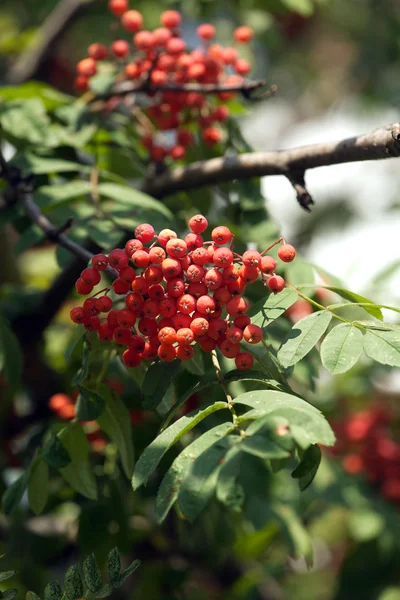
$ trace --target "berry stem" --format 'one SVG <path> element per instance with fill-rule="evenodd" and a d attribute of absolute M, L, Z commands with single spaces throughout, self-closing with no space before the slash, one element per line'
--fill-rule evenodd
<path fill-rule="evenodd" d="M 226 385 L 221 367 L 218 358 L 216 350 L 213 350 L 211 353 L 212 362 L 216 372 L 218 384 L 220 385 L 224 392 L 227 400 L 228 406 L 233 418 L 233 423 L 236 424 L 236 420 L 237 416 L 235 411 L 232 405 L 233 401 L 232 397 L 229 393 Z"/>
<path fill-rule="evenodd" d="M 352 321 L 349 320 L 339 316 L 340 315 L 335 314 L 332 310 L 317 302 L 305 295 L 301 293 L 298 289 L 293 286 L 289 284 L 286 284 L 286 288 L 287 287 L 291 289 L 301 298 L 305 300 L 318 309 L 330 312 L 335 318 L 343 322 L 352 324 Z"/>
<path fill-rule="evenodd" d="M 260 253 L 261 255 L 262 256 L 270 250 L 275 246 L 280 243 L 282 242 L 285 243 L 285 239 L 282 237 L 281 237 L 262 252 Z"/>

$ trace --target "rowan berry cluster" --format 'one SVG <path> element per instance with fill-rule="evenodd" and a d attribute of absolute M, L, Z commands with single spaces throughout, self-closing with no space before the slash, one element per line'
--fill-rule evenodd
<path fill-rule="evenodd" d="M 387 500 L 400 503 L 400 443 L 394 439 L 392 427 L 396 417 L 387 407 L 375 406 L 370 408 L 357 412 L 346 418 L 332 423 L 333 428 L 337 437 L 337 442 L 331 452 L 342 457 L 342 464 L 345 471 L 352 475 L 363 474 L 368 480 Z"/>
<path fill-rule="evenodd" d="M 174 231 L 165 228 L 157 236 L 151 224 L 140 224 L 135 230 L 135 238 L 128 241 L 123 249 L 114 249 L 108 255 L 98 254 L 93 257 L 91 266 L 83 270 L 75 286 L 80 295 L 89 295 L 101 279 L 101 272 L 108 268 L 115 269 L 118 276 L 110 288 L 105 288 L 84 301 L 83 305 L 71 310 L 71 320 L 82 325 L 89 331 L 96 331 L 100 340 L 115 343 L 127 348 L 122 355 L 124 365 L 135 368 L 143 360 L 159 360 L 168 362 L 178 358 L 183 361 L 191 359 L 194 352 L 194 344 L 198 343 L 203 351 L 210 352 L 217 347 L 226 358 L 234 358 L 237 368 L 243 370 L 251 368 L 254 358 L 240 347 L 242 340 L 254 345 L 262 341 L 263 333 L 260 327 L 252 323 L 248 315 L 249 303 L 243 296 L 247 285 L 261 278 L 271 292 L 278 293 L 285 287 L 284 279 L 275 273 L 276 263 L 275 258 L 265 253 L 273 246 L 284 241 L 279 240 L 262 253 L 252 250 L 246 250 L 242 256 L 232 251 L 234 236 L 226 226 L 218 226 L 211 231 L 211 241 L 205 241 L 202 235 L 208 227 L 207 219 L 202 215 L 196 215 L 189 220 L 190 231 L 184 239 L 179 239 Z M 291 262 L 297 253 L 292 245 L 284 243 L 279 247 L 278 256 L 284 262 Z M 108 295 L 112 291 L 115 301 Z"/>
<path fill-rule="evenodd" d="M 240 57 L 237 47 L 225 47 L 213 42 L 217 31 L 212 24 L 204 23 L 197 28 L 199 47 L 189 51 L 181 34 L 180 28 L 182 19 L 180 13 L 174 10 L 167 10 L 160 15 L 160 27 L 151 31 L 143 29 L 143 16 L 136 10 L 128 10 L 128 0 L 109 0 L 109 8 L 112 14 L 120 20 L 120 24 L 125 31 L 133 35 L 132 44 L 124 39 L 116 39 L 109 48 L 97 42 L 88 47 L 88 57 L 78 62 L 75 85 L 78 90 L 85 91 L 90 88 L 90 80 L 98 71 L 100 62 L 112 60 L 116 66 L 116 82 L 127 80 L 137 82 L 139 88 L 148 95 L 149 106 L 142 110 L 146 118 L 140 120 L 141 142 L 153 161 L 161 162 L 168 158 L 174 161 L 182 159 L 195 139 L 195 129 L 206 145 L 213 146 L 222 140 L 222 129 L 218 126 L 229 118 L 229 108 L 223 104 L 236 94 L 231 91 L 224 91 L 208 96 L 204 93 L 182 89 L 185 84 L 221 84 L 232 87 L 240 87 L 243 83 L 243 77 L 249 74 L 251 67 L 248 61 Z M 250 42 L 254 33 L 248 26 L 239 26 L 234 33 L 235 44 L 239 45 Z M 113 109 L 122 100 L 115 95 L 109 102 L 109 108 Z"/>

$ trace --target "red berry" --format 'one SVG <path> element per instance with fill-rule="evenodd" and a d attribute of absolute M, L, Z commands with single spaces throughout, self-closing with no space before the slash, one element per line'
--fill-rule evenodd
<path fill-rule="evenodd" d="M 296 251 L 294 247 L 292 245 L 288 244 L 284 244 L 279 248 L 278 253 L 278 255 L 280 259 L 284 262 L 292 262 L 294 259 L 296 255 Z"/>
<path fill-rule="evenodd" d="M 148 290 L 148 294 L 150 299 L 158 301 L 164 298 L 165 292 L 163 286 L 159 283 L 150 286 Z"/>
<path fill-rule="evenodd" d="M 267 285 L 271 292 L 276 293 L 278 293 L 283 290 L 285 286 L 285 282 L 283 278 L 279 276 L 275 275 L 276 276 L 271 276 L 268 280 Z"/>
<path fill-rule="evenodd" d="M 217 248 L 213 254 L 213 262 L 216 266 L 225 268 L 231 265 L 233 261 L 233 255 L 232 251 L 228 248 Z"/>
<path fill-rule="evenodd" d="M 83 295 L 87 295 L 92 292 L 93 288 L 93 286 L 86 283 L 80 278 L 76 281 L 75 286 L 75 288 L 78 294 Z"/>
<path fill-rule="evenodd" d="M 213 295 L 214 300 L 220 305 L 226 305 L 230 299 L 231 299 L 232 295 L 226 287 L 221 287 L 216 290 L 215 291 Z"/>
<path fill-rule="evenodd" d="M 249 250 L 245 252 L 244 253 L 242 257 L 243 264 L 249 267 L 258 267 L 261 263 L 262 258 L 259 252 L 258 252 L 254 250 Z"/>
<path fill-rule="evenodd" d="M 246 313 L 248 309 L 248 305 L 247 301 L 243 298 L 238 296 L 235 296 L 228 301 L 227 306 L 227 311 L 229 315 L 235 316 Z"/>
<path fill-rule="evenodd" d="M 262 257 L 260 266 L 259 268 L 262 273 L 273 273 L 275 270 L 276 266 L 276 262 L 272 257 L 267 255 Z"/>
<path fill-rule="evenodd" d="M 158 242 L 162 247 L 166 247 L 167 241 L 173 238 L 177 238 L 177 233 L 169 229 L 164 229 L 159 233 L 158 238 Z"/>
<path fill-rule="evenodd" d="M 188 268 L 186 272 L 187 278 L 188 278 L 190 282 L 200 282 L 203 278 L 205 274 L 205 271 L 203 267 L 199 265 L 195 264 L 191 264 Z"/>
<path fill-rule="evenodd" d="M 166 245 L 166 250 L 169 256 L 171 256 L 174 258 L 181 258 L 185 256 L 187 252 L 187 246 L 185 242 L 186 241 L 177 238 L 169 239 Z"/>
<path fill-rule="evenodd" d="M 193 356 L 194 354 L 194 350 L 192 346 L 188 345 L 179 345 L 176 350 L 176 354 L 178 358 L 182 361 L 190 360 Z"/>
<path fill-rule="evenodd" d="M 210 296 L 204 295 L 198 298 L 196 305 L 196 310 L 200 313 L 206 315 L 204 314 L 209 314 L 214 311 L 216 307 L 214 299 Z"/>
<path fill-rule="evenodd" d="M 97 254 L 92 257 L 92 266 L 95 270 L 100 271 L 101 271 L 105 270 L 108 264 L 108 259 L 106 255 L 102 254 Z"/>
<path fill-rule="evenodd" d="M 149 285 L 145 278 L 142 276 L 137 276 L 132 282 L 131 287 L 134 292 L 138 294 L 144 294 L 148 291 Z"/>
<path fill-rule="evenodd" d="M 193 142 L 193 135 L 189 131 L 183 130 L 179 130 L 181 131 L 177 131 L 176 138 L 178 144 L 186 148 L 187 147 L 191 146 Z M 190 223 L 192 219 L 188 222 L 190 227 L 195 233 L 200 233 L 205 230 L 199 231 L 195 230 L 191 227 Z M 205 219 L 205 216 L 201 218 Z M 207 224 L 206 227 L 204 228 L 207 228 Z M 197 215 L 200 216 L 202 215 Z"/>
<path fill-rule="evenodd" d="M 97 285 L 100 281 L 101 277 L 98 271 L 93 268 L 88 268 L 84 269 L 81 274 L 81 279 L 87 284 L 93 286 Z"/>
<path fill-rule="evenodd" d="M 144 302 L 142 309 L 143 315 L 150 318 L 154 318 L 158 316 L 161 312 L 161 302 L 160 304 L 156 301 L 149 299 Z"/>
<path fill-rule="evenodd" d="M 187 290 L 188 293 L 197 298 L 201 297 L 199 296 L 207 295 L 208 291 L 207 287 L 201 282 L 193 282 L 195 283 L 190 283 Z"/>
<path fill-rule="evenodd" d="M 234 281 L 228 282 L 226 286 L 228 290 L 232 295 L 236 296 L 240 296 L 244 292 L 246 285 L 245 283 L 241 277 L 240 277 Z"/>
<path fill-rule="evenodd" d="M 215 244 L 219 245 L 223 245 L 228 243 L 231 239 L 233 234 L 231 232 L 226 226 L 220 226 L 213 229 L 211 236 Z"/>
<path fill-rule="evenodd" d="M 150 262 L 155 264 L 160 265 L 166 257 L 166 253 L 165 252 L 162 248 L 156 246 L 152 248 L 150 248 L 149 254 Z"/>
<path fill-rule="evenodd" d="M 132 32 L 138 31 L 142 26 L 143 22 L 143 18 L 140 12 L 136 10 L 130 10 L 123 13 L 121 19 L 121 24 L 127 31 Z"/>
<path fill-rule="evenodd" d="M 86 322 L 85 320 L 84 326 L 86 330 L 91 331 L 97 331 L 99 328 L 101 324 L 100 320 L 98 316 L 91 316 Z"/>
<path fill-rule="evenodd" d="M 159 302 L 159 312 L 162 316 L 167 317 L 173 317 L 176 313 L 177 311 L 176 302 L 174 298 L 165 298 Z"/>
<path fill-rule="evenodd" d="M 120 345 L 128 345 L 132 337 L 132 333 L 131 333 L 130 329 L 118 326 L 113 331 L 113 338 L 116 343 Z"/>
<path fill-rule="evenodd" d="M 125 300 L 125 304 L 131 311 L 136 312 L 141 310 L 143 306 L 144 302 L 144 301 L 141 295 L 137 293 L 130 293 L 126 296 Z"/>
<path fill-rule="evenodd" d="M 104 313 L 108 313 L 111 309 L 113 304 L 112 299 L 105 295 L 104 296 L 100 296 L 96 301 L 96 307 L 98 311 Z"/>
<path fill-rule="evenodd" d="M 259 270 L 255 267 L 251 267 L 244 265 L 243 264 L 239 270 L 239 275 L 243 282 L 246 284 L 255 282 L 258 278 L 260 273 L 259 274 Z"/>
<path fill-rule="evenodd" d="M 157 322 L 157 331 L 159 331 L 165 327 L 168 327 L 173 329 L 176 330 L 174 326 L 174 324 L 172 318 L 164 317 Z M 158 343 L 160 343 L 159 340 Z"/>
<path fill-rule="evenodd" d="M 165 46 L 166 42 L 171 38 L 172 34 L 170 30 L 164 27 L 159 27 L 161 28 L 156 28 L 153 32 L 153 36 L 157 46 Z"/>
<path fill-rule="evenodd" d="M 163 262 L 162 261 L 161 268 L 165 278 L 166 277 L 170 278 L 175 277 L 181 273 L 182 267 L 178 259 L 172 258 L 168 258 L 163 261 Z"/>
<path fill-rule="evenodd" d="M 135 238 L 142 242 L 143 244 L 151 241 L 154 237 L 154 228 L 149 224 L 142 224 L 138 226 L 137 226 L 135 230 Z"/>
<path fill-rule="evenodd" d="M 150 257 L 148 253 L 143 249 L 144 250 L 136 250 L 131 257 L 132 262 L 139 268 L 146 268 L 148 265 L 150 261 Z"/>
<path fill-rule="evenodd" d="M 193 312 L 196 308 L 196 298 L 189 294 L 183 294 L 177 301 L 176 306 L 178 310 L 179 311 L 184 314 L 189 314 Z"/>
<path fill-rule="evenodd" d="M 95 60 L 100 60 L 98 61 L 104 60 L 107 58 L 108 52 L 107 48 L 105 45 L 98 43 L 94 43 L 89 46 L 88 51 L 89 57 L 90 57 Z"/>
<path fill-rule="evenodd" d="M 139 353 L 137 353 L 130 349 L 128 349 L 124 351 L 122 355 L 122 359 L 126 367 L 133 368 L 137 366 L 141 363 L 142 359 L 142 355 Z"/>
<path fill-rule="evenodd" d="M 200 317 L 198 318 L 194 318 L 190 324 L 190 328 L 195 335 L 202 335 L 207 333 L 209 326 L 209 322 L 204 318 Z"/>
<path fill-rule="evenodd" d="M 169 54 L 174 56 L 180 54 L 186 50 L 186 45 L 185 41 L 180 38 L 174 37 L 173 37 L 167 41 L 166 46 L 166 50 Z"/>
<path fill-rule="evenodd" d="M 128 79 L 137 79 L 141 74 L 141 72 L 139 66 L 135 63 L 130 63 L 125 66 L 125 67 L 124 71 L 125 75 Z"/>
<path fill-rule="evenodd" d="M 235 361 L 236 367 L 240 370 L 247 370 L 251 368 L 253 364 L 254 361 L 253 356 L 246 352 L 241 352 L 236 356 Z"/>
<path fill-rule="evenodd" d="M 135 352 L 137 353 L 141 353 L 144 349 L 145 345 L 145 341 L 144 340 L 141 336 L 137 335 L 133 335 L 130 340 L 129 343 L 129 348 Z"/>
<path fill-rule="evenodd" d="M 157 328 L 157 323 L 154 319 L 147 317 L 143 317 L 143 318 L 139 320 L 138 325 L 139 332 L 148 337 L 151 337 L 157 335 L 158 327 Z"/>
<path fill-rule="evenodd" d="M 147 51 L 153 48 L 155 44 L 155 40 L 152 33 L 149 31 L 144 30 L 135 34 L 133 40 L 135 47 L 139 50 Z"/>
<path fill-rule="evenodd" d="M 124 281 L 128 282 L 130 284 L 136 276 L 136 272 L 132 267 L 128 266 L 120 270 L 119 274 L 119 278 Z"/>
<path fill-rule="evenodd" d="M 152 265 L 148 267 L 147 267 L 145 271 L 144 272 L 144 276 L 148 283 L 153 285 L 158 284 L 162 281 L 163 277 L 163 273 L 160 267 Z"/>
<path fill-rule="evenodd" d="M 258 326 L 254 324 L 248 324 L 243 331 L 243 336 L 246 341 L 251 344 L 256 344 L 260 342 L 263 338 L 263 329 Z"/>
<path fill-rule="evenodd" d="M 206 273 L 204 277 L 204 282 L 207 288 L 213 290 L 215 290 L 222 286 L 222 276 L 221 272 L 216 269 L 209 269 Z"/>
<path fill-rule="evenodd" d="M 224 269 L 222 273 L 223 277 L 223 280 L 228 283 L 236 281 L 239 277 L 239 273 L 240 267 L 236 264 L 232 264 L 225 268 Z"/>
<path fill-rule="evenodd" d="M 107 342 L 114 340 L 113 339 L 113 330 L 106 321 L 105 323 L 101 323 L 97 331 L 98 338 L 102 341 Z"/>
<path fill-rule="evenodd" d="M 234 325 L 234 326 L 230 327 L 226 333 L 226 338 L 229 342 L 234 343 L 238 343 L 242 340 L 243 336 L 243 330 L 238 327 Z"/>
<path fill-rule="evenodd" d="M 207 249 L 203 247 L 199 248 L 196 248 L 191 254 L 192 262 L 197 265 L 204 266 L 208 261 L 209 263 L 209 257 Z"/>
<path fill-rule="evenodd" d="M 194 340 L 194 334 L 192 330 L 188 327 L 184 327 L 186 328 L 180 328 L 176 333 L 176 341 L 177 341 L 179 345 L 190 345 Z"/>
<path fill-rule="evenodd" d="M 234 64 L 235 71 L 239 74 L 242 75 L 246 75 L 251 71 L 251 67 L 250 63 L 246 60 L 241 58 L 239 58 Z"/>
<path fill-rule="evenodd" d="M 223 343 L 218 344 L 219 348 L 223 355 L 227 358 L 235 358 L 240 352 L 240 344 L 236 344 L 231 342 L 227 340 L 225 340 L 221 342 Z"/>
<path fill-rule="evenodd" d="M 110 252 L 108 259 L 109 265 L 119 271 L 123 269 L 128 266 L 129 260 L 125 250 L 119 249 L 115 249 Z"/>
<path fill-rule="evenodd" d="M 204 40 L 209 41 L 215 37 L 216 31 L 214 26 L 210 24 L 206 23 L 199 26 L 196 31 L 198 37 Z"/>
<path fill-rule="evenodd" d="M 156 86 L 165 86 L 168 82 L 168 74 L 163 71 L 159 69 L 154 69 L 151 73 L 150 78 L 152 83 Z M 172 157 L 172 150 L 170 153 Z M 182 158 L 179 156 L 177 156 L 177 158 Z"/>
<path fill-rule="evenodd" d="M 109 4 L 108 5 L 110 12 L 116 16 L 120 16 L 121 15 L 127 10 L 128 6 L 128 0 L 109 0 Z"/>
<path fill-rule="evenodd" d="M 96 61 L 92 58 L 87 58 L 78 62 L 77 67 L 77 73 L 82 76 L 89 78 L 95 75 L 97 71 Z"/>
<path fill-rule="evenodd" d="M 89 82 L 88 78 L 82 75 L 78 75 L 74 80 L 74 87 L 79 91 L 87 91 L 89 88 Z"/>
<path fill-rule="evenodd" d="M 252 29 L 250 27 L 246 26 L 241 26 L 237 28 L 236 28 L 234 32 L 234 38 L 237 42 L 246 43 L 252 40 L 254 33 Z"/>
<path fill-rule="evenodd" d="M 215 340 L 211 338 L 207 338 L 203 340 L 202 339 L 199 343 L 201 348 L 204 352 L 210 352 L 215 349 L 216 345 L 216 340 Z"/>
<path fill-rule="evenodd" d="M 85 312 L 83 308 L 81 307 L 73 307 L 70 312 L 70 316 L 71 320 L 75 323 L 80 324 L 84 323 L 85 319 Z"/>
<path fill-rule="evenodd" d="M 175 330 L 171 327 L 163 327 L 158 333 L 158 340 L 159 340 L 161 344 L 174 344 L 177 340 L 177 335 Z"/>
<path fill-rule="evenodd" d="M 169 344 L 161 344 L 158 349 L 157 352 L 158 356 L 162 362 L 172 362 L 176 357 L 176 350 L 174 346 Z"/>
<path fill-rule="evenodd" d="M 130 286 L 129 282 L 127 282 L 118 278 L 114 280 L 112 286 L 115 293 L 119 295 L 127 294 L 129 292 Z"/>
<path fill-rule="evenodd" d="M 128 256 L 131 257 L 133 253 L 144 248 L 142 242 L 136 239 L 130 239 L 125 245 L 125 251 Z"/>
<path fill-rule="evenodd" d="M 185 284 L 183 279 L 177 278 L 173 278 L 169 280 L 168 281 L 166 287 L 167 292 L 170 297 L 177 298 L 183 295 L 185 291 Z"/>
<path fill-rule="evenodd" d="M 134 313 L 130 310 L 126 309 L 123 309 L 118 311 L 117 318 L 119 326 L 126 328 L 132 328 L 136 321 L 136 314 Z"/>
<path fill-rule="evenodd" d="M 221 318 L 217 318 L 210 321 L 209 326 L 207 333 L 208 336 L 216 340 L 226 333 L 228 326 L 227 322 Z"/>
<path fill-rule="evenodd" d="M 169 29 L 173 29 L 179 26 L 181 22 L 181 17 L 180 13 L 174 10 L 167 10 L 162 13 L 160 17 L 161 24 L 165 27 Z"/>
<path fill-rule="evenodd" d="M 119 58 L 123 58 L 129 53 L 130 47 L 128 43 L 124 40 L 116 40 L 116 41 L 112 43 L 111 48 L 114 55 Z"/>
<path fill-rule="evenodd" d="M 246 326 L 250 324 L 251 320 L 249 316 L 244 314 L 240 315 L 239 315 L 234 318 L 234 326 L 238 327 L 239 329 L 244 330 Z"/>
<path fill-rule="evenodd" d="M 208 127 L 202 131 L 202 137 L 205 143 L 206 144 L 211 146 L 221 141 L 222 137 L 220 130 L 210 127 Z"/>
<path fill-rule="evenodd" d="M 189 251 L 192 251 L 203 246 L 204 241 L 201 235 L 193 233 L 189 233 L 184 239 L 185 242 Z"/>

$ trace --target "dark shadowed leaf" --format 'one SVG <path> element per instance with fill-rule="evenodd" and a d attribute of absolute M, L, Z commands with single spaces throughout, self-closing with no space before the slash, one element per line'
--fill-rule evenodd
<path fill-rule="evenodd" d="M 298 478 L 300 490 L 303 491 L 311 484 L 318 470 L 321 460 L 321 450 L 317 444 L 313 444 L 304 451 L 301 461 L 297 466 L 292 473 L 292 478 Z"/>

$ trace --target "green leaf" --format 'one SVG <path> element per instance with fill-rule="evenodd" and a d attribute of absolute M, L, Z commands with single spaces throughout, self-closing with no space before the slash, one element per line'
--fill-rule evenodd
<path fill-rule="evenodd" d="M 122 585 L 127 579 L 129 576 L 133 574 L 136 569 L 140 566 L 141 562 L 140 560 L 136 560 L 131 563 L 131 564 L 120 576 L 118 582 L 118 587 Z"/>
<path fill-rule="evenodd" d="M 109 596 L 113 593 L 114 589 L 114 587 L 110 584 L 104 584 L 100 590 L 96 593 L 95 598 L 98 599 L 104 598 Z"/>
<path fill-rule="evenodd" d="M 304 441 L 305 448 L 311 444 L 320 443 L 327 446 L 332 446 L 335 441 L 335 437 L 330 426 L 320 411 L 316 408 L 299 397 L 282 392 L 266 390 L 256 390 L 258 391 L 247 392 L 234 399 L 234 404 L 243 404 L 254 409 L 239 417 L 239 422 L 251 419 L 253 420 L 268 414 L 284 417 L 288 421 L 291 433 L 297 442 Z"/>
<path fill-rule="evenodd" d="M 44 593 L 44 600 L 59 600 L 62 598 L 63 594 L 60 584 L 56 581 L 50 581 L 45 588 Z"/>
<path fill-rule="evenodd" d="M 142 406 L 147 410 L 155 409 L 161 402 L 171 382 L 174 380 L 178 373 L 181 365 L 181 362 L 178 358 L 173 361 L 168 363 L 159 361 L 151 364 L 148 369 L 145 376 L 142 387 Z"/>
<path fill-rule="evenodd" d="M 144 451 L 136 464 L 132 480 L 133 489 L 136 489 L 146 482 L 151 474 L 157 467 L 161 459 L 170 447 L 176 443 L 181 437 L 192 429 L 200 422 L 209 415 L 217 411 L 229 408 L 226 402 L 216 402 L 206 407 L 197 409 L 183 416 L 160 434 Z"/>
<path fill-rule="evenodd" d="M 34 246 L 43 242 L 46 238 L 43 231 L 39 226 L 35 225 L 29 225 L 25 230 L 19 238 L 17 242 L 14 247 L 14 251 L 17 256 L 21 255 L 23 253 L 27 250 Z"/>
<path fill-rule="evenodd" d="M 205 371 L 204 372 L 204 367 L 203 352 L 197 343 L 194 347 L 194 353 L 193 357 L 189 360 L 183 362 L 183 365 L 186 370 L 195 375 L 204 375 Z"/>
<path fill-rule="evenodd" d="M 238 443 L 240 439 L 239 435 L 220 438 L 197 457 L 189 466 L 179 490 L 178 497 L 178 502 L 181 510 L 188 520 L 192 522 L 204 508 L 210 499 L 215 490 L 217 484 L 219 469 L 224 457 L 233 444 Z"/>
<path fill-rule="evenodd" d="M 229 383 L 237 381 L 256 381 L 264 383 L 266 386 L 279 391 L 282 389 L 282 384 L 274 380 L 269 378 L 266 375 L 259 371 L 254 371 L 250 370 L 246 371 L 235 369 L 230 371 L 224 375 L 224 382 Z"/>
<path fill-rule="evenodd" d="M 319 311 L 303 318 L 294 325 L 287 335 L 286 338 L 278 352 L 278 358 L 281 364 L 286 368 L 295 364 L 310 352 L 315 345 L 326 330 L 332 318 L 332 314 L 326 311 Z"/>
<path fill-rule="evenodd" d="M 37 155 L 30 152 L 26 152 L 22 153 L 18 153 L 9 163 L 21 169 L 26 173 L 32 173 L 36 175 L 46 175 L 55 173 L 80 172 L 84 170 L 84 167 L 78 163 L 57 158 L 50 158 L 46 156 Z"/>
<path fill-rule="evenodd" d="M 0 572 L 0 583 L 12 577 L 16 574 L 16 571 L 10 570 L 11 571 Z"/>
<path fill-rule="evenodd" d="M 12 485 L 7 488 L 3 495 L 2 500 L 2 505 L 4 513 L 8 515 L 16 509 L 20 503 L 24 494 L 28 484 L 29 474 L 29 470 L 26 470 Z"/>
<path fill-rule="evenodd" d="M 64 590 L 67 600 L 77 600 L 83 597 L 84 593 L 83 585 L 79 568 L 77 565 L 72 565 L 67 571 L 65 575 L 64 584 Z"/>
<path fill-rule="evenodd" d="M 307 448 L 304 452 L 300 462 L 291 474 L 293 478 L 299 479 L 299 486 L 301 491 L 304 491 L 312 482 L 318 470 L 321 460 L 321 450 L 317 444 L 313 444 Z"/>
<path fill-rule="evenodd" d="M 313 0 L 282 0 L 283 4 L 285 4 L 288 9 L 292 11 L 300 14 L 305 17 L 309 17 L 313 14 L 314 10 Z"/>
<path fill-rule="evenodd" d="M 77 325 L 75 329 L 74 333 L 68 345 L 64 355 L 65 360 L 69 360 L 70 356 L 71 358 L 72 353 L 79 342 L 86 333 L 86 329 L 81 325 Z"/>
<path fill-rule="evenodd" d="M 0 90 L 0 98 L 9 102 L 15 100 L 23 100 L 40 98 L 46 110 L 50 111 L 60 106 L 71 103 L 73 97 L 63 93 L 56 89 L 42 82 L 31 80 L 31 81 L 13 86 L 3 86 Z"/>
<path fill-rule="evenodd" d="M 143 216 L 155 213 L 162 216 L 169 221 L 173 220 L 173 215 L 162 202 L 157 201 L 144 193 L 138 190 L 125 186 L 112 183 L 102 183 L 98 185 L 98 193 L 102 196 L 112 199 L 119 203 L 128 204 L 132 209 L 133 216 L 136 214 L 139 220 L 143 214 Z"/>
<path fill-rule="evenodd" d="M 216 496 L 218 500 L 230 509 L 236 512 L 240 512 L 244 503 L 245 497 L 243 486 L 236 481 L 241 471 L 245 457 L 243 453 L 239 451 L 237 445 L 229 450 L 222 465 L 219 470 L 216 492 Z"/>
<path fill-rule="evenodd" d="M 289 288 L 284 288 L 279 294 L 270 294 L 266 300 L 260 300 L 252 306 L 248 312 L 249 317 L 251 318 L 252 323 L 264 328 L 265 328 L 280 316 L 291 306 L 297 301 L 298 297 L 295 291 L 294 291 Z"/>
<path fill-rule="evenodd" d="M 313 551 L 310 535 L 301 522 L 293 508 L 286 504 L 280 503 L 282 504 L 274 504 L 272 507 L 273 512 L 277 515 L 283 526 L 293 551 L 295 557 L 298 558 L 304 557 L 308 565 L 312 565 Z"/>
<path fill-rule="evenodd" d="M 89 182 L 78 180 L 56 185 L 49 185 L 43 186 L 37 189 L 34 194 L 34 198 L 37 205 L 41 208 L 44 213 L 48 213 L 52 209 L 76 200 L 77 198 L 84 197 L 90 192 L 91 186 Z"/>
<path fill-rule="evenodd" d="M 115 587 L 118 583 L 119 577 L 120 577 L 121 563 L 118 548 L 113 548 L 108 555 L 108 561 L 107 565 L 108 575 L 111 585 Z"/>
<path fill-rule="evenodd" d="M 206 432 L 194 441 L 182 451 L 174 461 L 164 477 L 158 490 L 156 502 L 156 514 L 157 520 L 160 524 L 165 518 L 178 497 L 179 490 L 193 461 L 200 456 L 212 445 L 216 443 L 216 441 L 229 434 L 233 428 L 231 423 L 226 422 L 211 429 Z"/>
<path fill-rule="evenodd" d="M 290 432 L 288 420 L 286 418 L 276 415 L 267 414 L 266 416 L 256 419 L 246 430 L 246 436 L 242 440 L 239 449 L 264 459 L 278 460 L 289 457 L 291 452 L 294 448 L 294 442 Z"/>
<path fill-rule="evenodd" d="M 190 388 L 184 392 L 177 402 L 173 405 L 166 415 L 162 424 L 160 428 L 160 432 L 166 429 L 173 417 L 179 409 L 191 396 L 205 389 L 211 385 L 218 383 L 215 374 L 206 375 Z"/>
<path fill-rule="evenodd" d="M 322 363 L 327 370 L 334 375 L 348 371 L 358 360 L 363 350 L 363 334 L 359 329 L 350 324 L 344 323 L 335 327 L 331 330 L 323 341 L 321 345 L 320 351 Z"/>
<path fill-rule="evenodd" d="M 83 573 L 86 584 L 90 592 L 95 593 L 99 591 L 102 588 L 103 582 L 102 576 L 96 559 L 94 553 L 92 553 L 83 561 Z"/>
<path fill-rule="evenodd" d="M 95 477 L 89 461 L 89 444 L 82 427 L 79 423 L 71 423 L 59 433 L 60 440 L 67 450 L 71 458 L 71 463 L 67 466 L 60 469 L 60 472 L 71 487 L 81 494 L 93 500 L 97 500 L 97 486 Z"/>
<path fill-rule="evenodd" d="M 50 437 L 45 444 L 43 448 L 42 455 L 43 459 L 47 462 L 48 465 L 56 469 L 68 466 L 67 465 L 71 462 L 71 458 L 67 450 L 62 443 L 59 437 L 52 430 L 50 433 Z"/>
<path fill-rule="evenodd" d="M 8 385 L 10 392 L 14 392 L 18 387 L 21 381 L 22 373 L 23 358 L 20 346 L 18 341 L 7 321 L 0 316 L 0 369 Z"/>
<path fill-rule="evenodd" d="M 44 106 L 40 99 L 35 98 L 24 101 L 15 101 L 0 105 L 0 124 L 3 130 L 8 136 L 10 140 L 18 145 L 22 141 L 25 143 L 46 147 L 55 147 L 58 143 L 59 138 L 52 127 Z"/>
<path fill-rule="evenodd" d="M 26 600 L 41 600 L 40 597 L 33 592 L 32 591 L 28 591 L 26 594 Z"/>
<path fill-rule="evenodd" d="M 349 290 L 340 287 L 334 286 L 319 286 L 319 287 L 330 290 L 334 292 L 343 298 L 356 303 L 362 303 L 367 304 L 363 308 L 370 314 L 381 321 L 383 321 L 383 317 L 382 312 L 378 306 L 370 300 L 364 297 Z"/>
<path fill-rule="evenodd" d="M 17 596 L 18 592 L 18 590 L 14 588 L 12 588 L 2 593 L 2 597 L 1 595 L 2 600 L 12 600 Z"/>
<path fill-rule="evenodd" d="M 90 355 L 90 350 L 88 342 L 85 340 L 83 344 L 81 365 L 79 369 L 75 375 L 72 379 L 72 384 L 77 385 L 82 384 L 88 375 Z"/>
<path fill-rule="evenodd" d="M 33 461 L 29 474 L 28 493 L 29 504 L 33 512 L 37 515 L 42 513 L 47 503 L 49 492 L 49 471 L 48 464 L 40 458 L 38 458 Z"/>
<path fill-rule="evenodd" d="M 78 389 L 80 393 L 76 405 L 76 415 L 79 420 L 86 421 L 92 421 L 97 419 L 101 415 L 102 415 L 105 409 L 105 400 L 103 396 L 97 392 L 78 385 Z"/>
<path fill-rule="evenodd" d="M 132 440 L 132 429 L 130 415 L 128 410 L 124 403 L 118 395 L 109 390 L 107 394 L 104 389 L 105 409 L 102 415 L 98 418 L 98 422 L 101 428 L 108 436 L 116 446 L 120 454 L 122 464 L 125 474 L 130 479 L 133 473 L 134 459 L 134 450 Z"/>
<path fill-rule="evenodd" d="M 364 350 L 367 355 L 374 360 L 382 364 L 391 366 L 400 367 L 400 331 L 396 330 L 390 331 L 382 331 L 368 330 L 364 337 Z"/>
<path fill-rule="evenodd" d="M 115 82 L 116 73 L 114 69 L 108 69 L 98 73 L 89 79 L 90 89 L 93 93 L 97 95 L 101 95 L 107 93 L 111 89 Z"/>
<path fill-rule="evenodd" d="M 308 283 L 310 286 L 310 292 L 315 284 L 315 269 L 312 265 L 297 257 L 295 261 L 286 265 L 285 272 L 285 278 L 292 286 L 297 287 L 302 286 L 303 290 L 305 290 Z M 305 291 L 303 292 L 306 294 L 309 292 Z"/>

